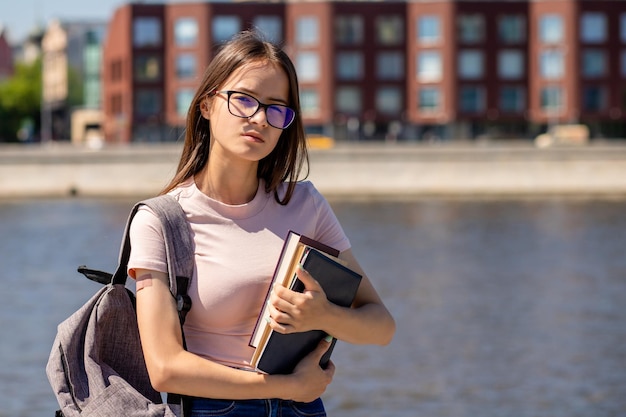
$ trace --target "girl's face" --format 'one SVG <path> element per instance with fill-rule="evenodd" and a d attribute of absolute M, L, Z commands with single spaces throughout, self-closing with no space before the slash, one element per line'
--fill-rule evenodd
<path fill-rule="evenodd" d="M 228 100 L 229 95 L 224 91 L 234 91 L 244 93 L 265 104 L 288 105 L 289 83 L 287 76 L 281 68 L 274 64 L 263 61 L 248 63 L 234 71 L 215 94 L 211 94 L 201 103 L 201 112 L 203 117 L 210 120 L 211 148 L 210 155 L 253 162 L 257 162 L 270 154 L 275 147 L 283 131 L 267 123 L 266 109 L 261 107 L 255 114 L 247 118 L 235 116 L 229 111 Z M 234 99 L 231 103 L 231 109 L 236 109 L 237 103 Z M 234 94 L 233 99 L 238 97 Z"/>

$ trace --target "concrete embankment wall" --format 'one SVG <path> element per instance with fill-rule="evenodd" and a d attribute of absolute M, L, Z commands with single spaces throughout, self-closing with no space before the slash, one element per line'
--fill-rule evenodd
<path fill-rule="evenodd" d="M 533 143 L 427 144 L 358 144 L 341 144 L 331 149 L 310 151 L 310 178 L 321 192 L 330 197 L 410 197 L 434 195 L 453 196 L 522 196 L 529 195 L 626 196 L 626 142 L 608 142 L 575 147 L 535 148 Z M 95 150 L 68 145 L 0 146 L 0 197 L 41 197 L 74 195 L 85 196 L 148 196 L 157 193 L 174 174 L 181 149 L 180 145 L 142 145 L 111 147 Z"/>

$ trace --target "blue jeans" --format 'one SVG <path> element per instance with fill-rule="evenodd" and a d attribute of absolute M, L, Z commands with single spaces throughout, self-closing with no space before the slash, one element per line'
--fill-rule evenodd
<path fill-rule="evenodd" d="M 258 400 L 223 400 L 200 398 L 193 398 L 189 400 L 190 402 L 190 408 L 189 417 L 213 417 L 217 416 L 238 417 L 325 417 L 326 413 L 321 398 L 309 403 L 301 403 L 290 401 L 276 399 Z"/>

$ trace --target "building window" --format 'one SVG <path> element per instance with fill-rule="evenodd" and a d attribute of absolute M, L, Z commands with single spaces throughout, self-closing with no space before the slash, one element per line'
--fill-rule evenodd
<path fill-rule="evenodd" d="M 174 24 L 174 41 L 177 47 L 187 47 L 196 45 L 198 38 L 198 24 L 195 18 L 189 17 L 186 17 L 177 19 Z"/>
<path fill-rule="evenodd" d="M 462 44 L 475 44 L 483 42 L 485 37 L 485 28 L 484 17 L 479 14 L 473 14 L 471 15 L 460 15 L 457 22 L 458 28 L 458 38 Z"/>
<path fill-rule="evenodd" d="M 484 88 L 479 86 L 463 86 L 460 90 L 459 106 L 459 110 L 466 113 L 479 113 L 484 112 L 485 106 L 485 97 Z"/>
<path fill-rule="evenodd" d="M 405 78 L 405 72 L 404 53 L 400 52 L 380 52 L 377 56 L 377 60 L 376 64 L 377 68 L 377 78 L 380 80 L 401 80 Z"/>
<path fill-rule="evenodd" d="M 176 63 L 175 61 L 176 69 L 176 76 L 180 79 L 187 79 L 192 78 L 196 76 L 196 59 L 195 55 L 191 54 L 181 54 L 176 57 Z"/>
<path fill-rule="evenodd" d="M 439 111 L 441 107 L 441 93 L 439 88 L 433 87 L 424 87 L 419 89 L 418 96 L 418 108 L 420 112 L 425 113 L 433 113 Z"/>
<path fill-rule="evenodd" d="M 526 20 L 524 16 L 520 15 L 503 15 L 498 21 L 498 29 L 499 39 L 506 44 L 519 44 L 525 42 L 526 38 Z"/>
<path fill-rule="evenodd" d="M 559 43 L 563 41 L 564 37 L 564 31 L 563 20 L 561 16 L 556 14 L 548 14 L 540 17 L 539 24 L 539 38 L 542 43 L 546 44 L 550 44 Z"/>
<path fill-rule="evenodd" d="M 564 60 L 563 53 L 559 50 L 549 50 L 541 52 L 540 57 L 540 73 L 542 78 L 550 80 L 557 80 L 562 78 L 564 74 Z"/>
<path fill-rule="evenodd" d="M 279 43 L 283 40 L 282 31 L 282 20 L 277 16 L 265 16 L 261 15 L 254 18 L 253 25 L 270 41 L 274 43 Z"/>
<path fill-rule="evenodd" d="M 403 104 L 403 95 L 401 89 L 397 87 L 380 87 L 376 93 L 376 108 L 378 112 L 388 115 L 399 115 L 402 111 L 404 107 Z"/>
<path fill-rule="evenodd" d="M 443 68 L 441 54 L 437 51 L 423 51 L 418 54 L 416 58 L 417 60 L 417 76 L 419 81 L 426 82 L 434 82 L 442 80 Z"/>
<path fill-rule="evenodd" d="M 626 43 L 626 13 L 622 13 L 620 16 L 620 38 L 622 42 L 622 43 Z"/>
<path fill-rule="evenodd" d="M 363 78 L 364 65 L 362 52 L 340 52 L 337 54 L 336 67 L 336 75 L 339 80 L 359 80 Z"/>
<path fill-rule="evenodd" d="M 296 66 L 299 79 L 300 82 L 317 82 L 320 78 L 320 70 L 319 57 L 318 53 L 314 52 L 299 52 L 296 58 Z"/>
<path fill-rule="evenodd" d="M 337 111 L 344 113 L 351 114 L 357 114 L 361 112 L 362 100 L 361 90 L 359 88 L 355 87 L 344 86 L 337 89 L 336 96 L 336 103 L 335 103 Z"/>
<path fill-rule="evenodd" d="M 525 88 L 517 86 L 505 86 L 500 89 L 499 107 L 502 112 L 511 113 L 520 113 L 524 111 L 526 107 L 526 97 Z"/>
<path fill-rule="evenodd" d="M 186 89 L 179 89 L 176 93 L 175 102 L 176 108 L 176 112 L 178 116 L 184 117 L 187 113 L 193 99 L 195 93 L 193 89 L 184 88 Z"/>
<path fill-rule="evenodd" d="M 552 86 L 550 87 L 546 87 L 541 90 L 541 106 L 542 110 L 550 112 L 556 112 L 561 110 L 563 106 L 563 90 L 559 87 Z"/>
<path fill-rule="evenodd" d="M 596 44 L 605 42 L 607 38 L 607 20 L 605 15 L 601 13 L 592 13 L 588 12 L 582 14 L 580 25 L 580 40 L 585 43 Z"/>
<path fill-rule="evenodd" d="M 606 109 L 607 99 L 606 89 L 599 86 L 587 86 L 583 89 L 583 93 L 582 102 L 583 110 L 589 112 L 600 112 Z"/>
<path fill-rule="evenodd" d="M 217 16 L 213 19 L 212 26 L 212 35 L 214 43 L 221 43 L 225 42 L 229 40 L 237 33 L 241 30 L 241 22 L 239 16 Z"/>
<path fill-rule="evenodd" d="M 441 39 L 441 30 L 440 17 L 433 15 L 426 15 L 420 16 L 417 20 L 417 33 L 418 43 L 423 44 L 433 44 L 439 42 Z"/>
<path fill-rule="evenodd" d="M 157 115 L 161 112 L 162 106 L 162 100 L 161 91 L 157 89 L 138 89 L 135 94 L 135 101 L 134 110 L 136 115 L 141 116 L 150 116 Z"/>
<path fill-rule="evenodd" d="M 461 79 L 479 79 L 484 77 L 484 56 L 482 51 L 476 50 L 464 50 L 459 52 L 458 63 L 458 74 Z"/>
<path fill-rule="evenodd" d="M 345 16 L 337 16 L 335 20 L 335 38 L 338 45 L 359 45 L 363 43 L 364 31 L 362 16 L 356 15 L 347 15 Z"/>
<path fill-rule="evenodd" d="M 162 43 L 162 36 L 161 21 L 156 17 L 136 17 L 133 22 L 133 46 L 138 47 L 159 47 Z"/>
<path fill-rule="evenodd" d="M 581 54 L 582 58 L 582 75 L 586 78 L 600 78 L 606 75 L 608 66 L 606 52 L 599 49 L 584 49 Z"/>
<path fill-rule="evenodd" d="M 307 16 L 296 19 L 296 43 L 300 46 L 316 46 L 319 42 L 319 22 L 316 17 L 308 16 Z"/>
<path fill-rule="evenodd" d="M 389 46 L 396 45 L 401 45 L 404 41 L 404 19 L 400 16 L 380 16 L 376 18 L 377 40 L 380 45 L 385 45 Z"/>
<path fill-rule="evenodd" d="M 134 59 L 134 79 L 137 81 L 151 82 L 160 80 L 162 75 L 161 62 L 161 57 L 154 55 L 137 55 Z"/>
<path fill-rule="evenodd" d="M 111 64 L 111 81 L 113 82 L 121 80 L 122 78 L 123 71 L 122 70 L 122 61 L 120 60 L 114 60 Z"/>
<path fill-rule="evenodd" d="M 498 72 L 499 78 L 506 80 L 515 80 L 523 78 L 525 74 L 525 56 L 523 52 L 518 50 L 501 50 L 498 55 Z"/>
<path fill-rule="evenodd" d="M 300 92 L 300 101 L 302 116 L 311 118 L 315 117 L 319 117 L 320 113 L 320 104 L 319 93 L 317 90 L 307 89 L 301 89 Z"/>

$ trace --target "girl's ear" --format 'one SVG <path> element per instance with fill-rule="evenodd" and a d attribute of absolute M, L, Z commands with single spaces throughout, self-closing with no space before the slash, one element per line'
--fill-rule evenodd
<path fill-rule="evenodd" d="M 211 96 L 205 96 L 207 97 L 203 98 L 200 104 L 200 112 L 203 117 L 207 120 L 210 120 L 210 111 L 212 102 L 212 98 L 209 97 Z"/>

